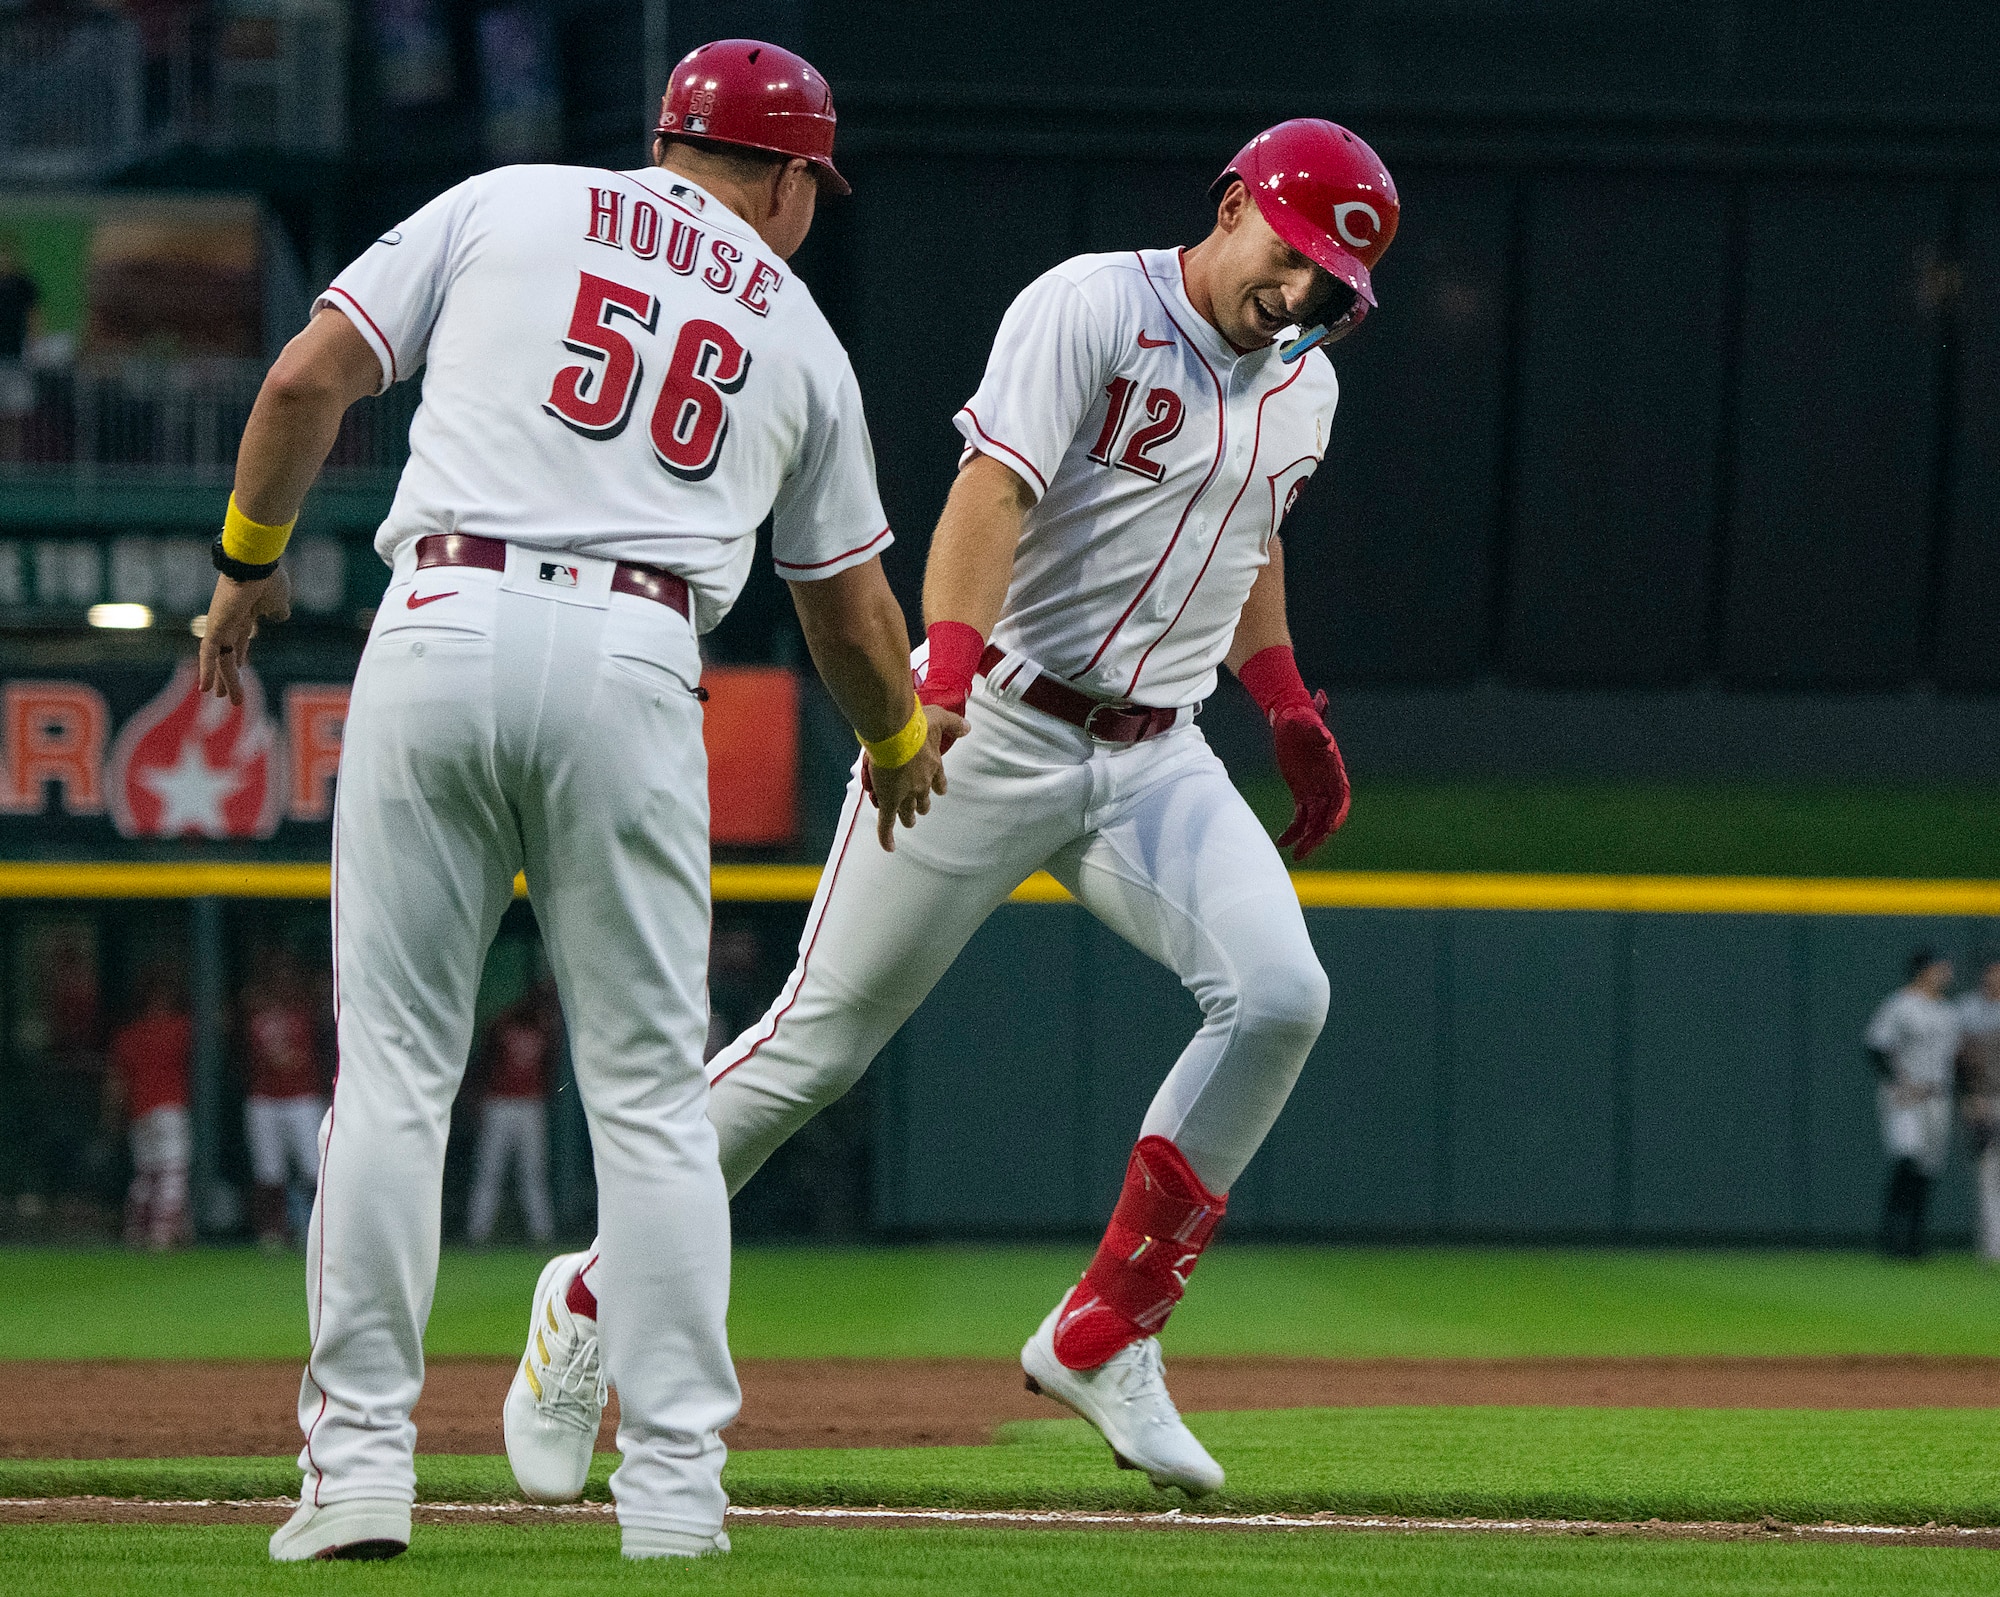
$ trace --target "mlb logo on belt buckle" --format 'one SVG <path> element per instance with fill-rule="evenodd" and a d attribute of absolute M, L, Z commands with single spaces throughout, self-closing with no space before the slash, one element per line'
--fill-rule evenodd
<path fill-rule="evenodd" d="M 576 588 L 579 583 L 579 569 L 575 566 L 543 561 L 539 568 L 539 581 L 566 588 Z"/>

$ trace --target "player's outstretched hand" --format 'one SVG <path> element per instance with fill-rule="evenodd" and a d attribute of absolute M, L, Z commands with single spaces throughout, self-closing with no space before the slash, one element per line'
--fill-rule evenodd
<path fill-rule="evenodd" d="M 270 576 L 249 583 L 219 574 L 199 650 L 199 689 L 239 705 L 244 701 L 240 672 L 260 620 L 284 621 L 290 614 L 290 579 L 282 566 Z"/>
<path fill-rule="evenodd" d="M 1351 803 L 1350 784 L 1338 745 L 1323 719 L 1328 700 L 1323 692 L 1315 694 L 1310 707 L 1300 706 L 1280 711 L 1272 722 L 1277 763 L 1296 804 L 1292 821 L 1276 841 L 1280 849 L 1292 848 L 1294 863 L 1301 863 L 1346 821 Z"/>
<path fill-rule="evenodd" d="M 885 851 L 894 852 L 894 829 L 899 820 L 904 827 L 914 826 L 916 817 L 929 811 L 931 795 L 947 791 L 942 749 L 967 733 L 968 724 L 963 717 L 941 706 L 925 705 L 930 731 L 924 747 L 907 763 L 891 770 L 875 769 L 864 752 L 862 781 L 878 810 L 878 840 Z"/>

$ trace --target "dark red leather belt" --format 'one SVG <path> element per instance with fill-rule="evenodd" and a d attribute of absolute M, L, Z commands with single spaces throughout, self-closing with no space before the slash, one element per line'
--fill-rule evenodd
<path fill-rule="evenodd" d="M 1130 745 L 1171 731 L 1180 722 L 1178 709 L 1148 707 L 1098 700 L 1044 672 L 1036 676 L 1019 700 L 1045 714 L 1079 727 L 1100 743 Z M 987 675 L 1005 659 L 1005 651 L 990 643 L 982 654 L 977 673 Z"/>
<path fill-rule="evenodd" d="M 453 566 L 505 571 L 507 544 L 501 540 L 466 534 L 428 535 L 417 542 L 417 569 Z M 628 594 L 666 605 L 686 619 L 690 614 L 689 588 L 684 578 L 660 568 L 629 562 L 618 562 L 613 573 L 610 591 Z M 561 555 L 549 554 L 548 560 L 560 561 Z"/>

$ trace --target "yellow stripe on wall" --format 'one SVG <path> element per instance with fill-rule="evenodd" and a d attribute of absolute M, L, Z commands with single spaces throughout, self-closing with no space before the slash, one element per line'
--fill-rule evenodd
<path fill-rule="evenodd" d="M 1302 904 L 1308 907 L 1516 910 L 1728 914 L 1970 916 L 2000 915 L 2000 881 L 1803 878 L 1572 875 L 1507 873 L 1298 872 L 1292 877 Z"/>
<path fill-rule="evenodd" d="M 1291 877 L 1301 903 L 1308 908 L 1440 909 L 1814 915 L 2000 916 L 2000 881 L 1575 875 L 1305 871 Z M 322 863 L 0 862 L 0 899 L 158 899 L 212 896 L 257 899 L 325 899 L 329 892 L 329 868 Z M 821 874 L 818 865 L 722 865 L 713 867 L 714 897 L 724 902 L 802 902 L 811 899 Z M 1018 903 L 1064 903 L 1070 896 L 1048 874 L 1037 872 L 1011 895 Z M 517 878 L 516 893 L 525 896 L 525 884 Z"/>

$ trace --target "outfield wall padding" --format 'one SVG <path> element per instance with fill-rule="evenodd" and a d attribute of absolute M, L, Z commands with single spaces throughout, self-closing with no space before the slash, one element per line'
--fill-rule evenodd
<path fill-rule="evenodd" d="M 1333 987 L 1330 1018 L 1282 1118 L 1231 1196 L 1231 1234 L 1856 1243 L 1873 1235 L 1884 1168 L 1861 1029 L 1919 945 L 1941 948 L 1967 976 L 2000 951 L 2000 918 L 1308 908 L 1306 920 Z M 1152 1092 L 1198 1023 L 1198 1009 L 1174 979 L 1071 904 L 1004 905 L 884 1054 L 874 1081 L 873 1219 L 886 1232 L 959 1236 L 1087 1230 L 1109 1215 L 1126 1155 Z M 1973 1227 L 1972 1177 L 1962 1132 L 1932 1210 L 1939 1235 L 1963 1238 Z"/>

